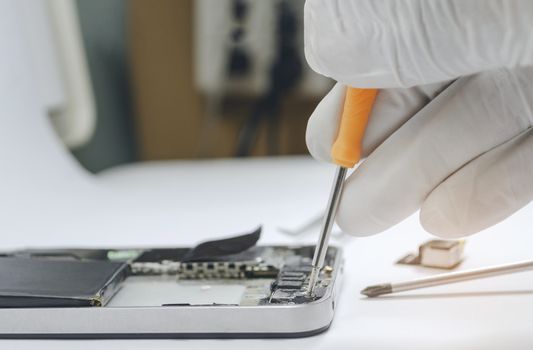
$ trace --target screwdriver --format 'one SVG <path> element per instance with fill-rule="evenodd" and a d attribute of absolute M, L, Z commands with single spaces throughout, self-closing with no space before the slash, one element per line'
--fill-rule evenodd
<path fill-rule="evenodd" d="M 332 146 L 331 155 L 333 162 L 338 166 L 335 175 L 326 210 L 323 220 L 320 235 L 314 253 L 308 288 L 308 295 L 313 296 L 314 292 L 320 272 L 323 267 L 327 252 L 328 244 L 332 228 L 335 218 L 345 179 L 348 169 L 352 168 L 361 160 L 362 146 L 362 141 L 368 121 L 377 93 L 377 89 L 363 89 L 347 87 L 343 110 L 336 140 Z"/>

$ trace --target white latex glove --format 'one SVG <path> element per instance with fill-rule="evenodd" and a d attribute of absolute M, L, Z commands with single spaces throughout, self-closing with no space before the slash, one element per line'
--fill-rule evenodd
<path fill-rule="evenodd" d="M 305 39 L 307 60 L 313 69 L 340 82 L 321 102 L 310 119 L 307 131 L 308 148 L 314 157 L 326 161 L 330 161 L 330 149 L 336 135 L 345 89 L 343 84 L 359 87 L 375 87 L 380 89 L 363 143 L 366 161 L 348 178 L 337 216 L 338 223 L 344 231 L 357 235 L 368 235 L 380 232 L 398 223 L 419 209 L 421 223 L 426 230 L 437 235 L 450 238 L 472 234 L 499 222 L 530 202 L 533 196 L 533 67 L 533 0 L 517 0 L 307 0 L 305 11 Z"/>

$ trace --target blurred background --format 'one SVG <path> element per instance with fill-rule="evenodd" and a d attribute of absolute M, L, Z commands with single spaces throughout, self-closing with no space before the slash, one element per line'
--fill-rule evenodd
<path fill-rule="evenodd" d="M 181 159 L 306 154 L 305 129 L 308 117 L 320 99 L 331 88 L 332 82 L 313 73 L 306 65 L 303 50 L 303 0 L 43 0 L 31 3 L 33 12 L 37 2 L 52 23 L 50 35 L 55 43 L 55 48 L 40 60 L 49 60 L 46 70 L 53 79 L 41 79 L 48 99 L 59 103 L 49 103 L 49 114 L 59 135 L 82 165 L 94 173 L 116 165 L 139 161 L 167 159 Z M 66 91 L 67 96 L 54 96 L 54 85 L 59 86 L 56 91 Z M 57 70 L 59 74 L 50 74 L 51 66 Z M 31 24 L 37 28 L 39 22 L 34 19 Z"/>

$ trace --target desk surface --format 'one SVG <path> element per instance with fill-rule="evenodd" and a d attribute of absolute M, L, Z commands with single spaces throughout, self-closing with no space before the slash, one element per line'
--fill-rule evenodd
<path fill-rule="evenodd" d="M 316 231 L 297 237 L 289 237 L 278 231 L 278 226 L 293 226 L 320 211 L 326 201 L 334 168 L 305 157 L 269 159 L 150 163 L 119 167 L 73 186 L 57 186 L 41 189 L 27 198 L 11 196 L 11 209 L 24 208 L 22 213 L 15 212 L 0 224 L 1 231 L 18 233 L 3 236 L 3 247 L 88 245 L 92 246 L 173 245 L 193 244 L 204 239 L 245 231 L 262 224 L 265 229 L 260 243 L 315 243 Z M 335 238 L 333 243 L 344 247 L 346 259 L 345 278 L 335 320 L 330 330 L 316 337 L 288 340 L 188 340 L 0 341 L 0 348 L 35 349 L 134 349 L 149 348 L 170 349 L 204 349 L 212 346 L 218 349 L 339 349 L 350 348 L 373 349 L 470 349 L 533 348 L 533 273 L 522 273 L 410 292 L 372 300 L 361 297 L 358 291 L 370 284 L 426 276 L 437 272 L 432 270 L 394 265 L 394 261 L 431 237 L 420 228 L 415 214 L 388 232 L 372 237 L 358 239 L 344 236 Z M 530 230 L 533 207 L 529 206 L 503 223 L 467 240 L 466 259 L 459 269 L 478 267 L 530 258 L 533 235 Z"/>

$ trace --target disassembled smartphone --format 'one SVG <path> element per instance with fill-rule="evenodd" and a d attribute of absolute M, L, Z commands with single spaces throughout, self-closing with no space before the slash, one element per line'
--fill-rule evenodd
<path fill-rule="evenodd" d="M 9 338 L 252 338 L 309 336 L 326 330 L 332 321 L 339 287 L 342 267 L 341 251 L 334 247 L 329 247 L 326 262 L 313 297 L 307 295 L 307 283 L 314 246 L 255 246 L 261 230 L 252 233 L 229 239 L 203 243 L 194 248 L 96 249 L 22 250 L 0 254 L 0 337 Z"/>

